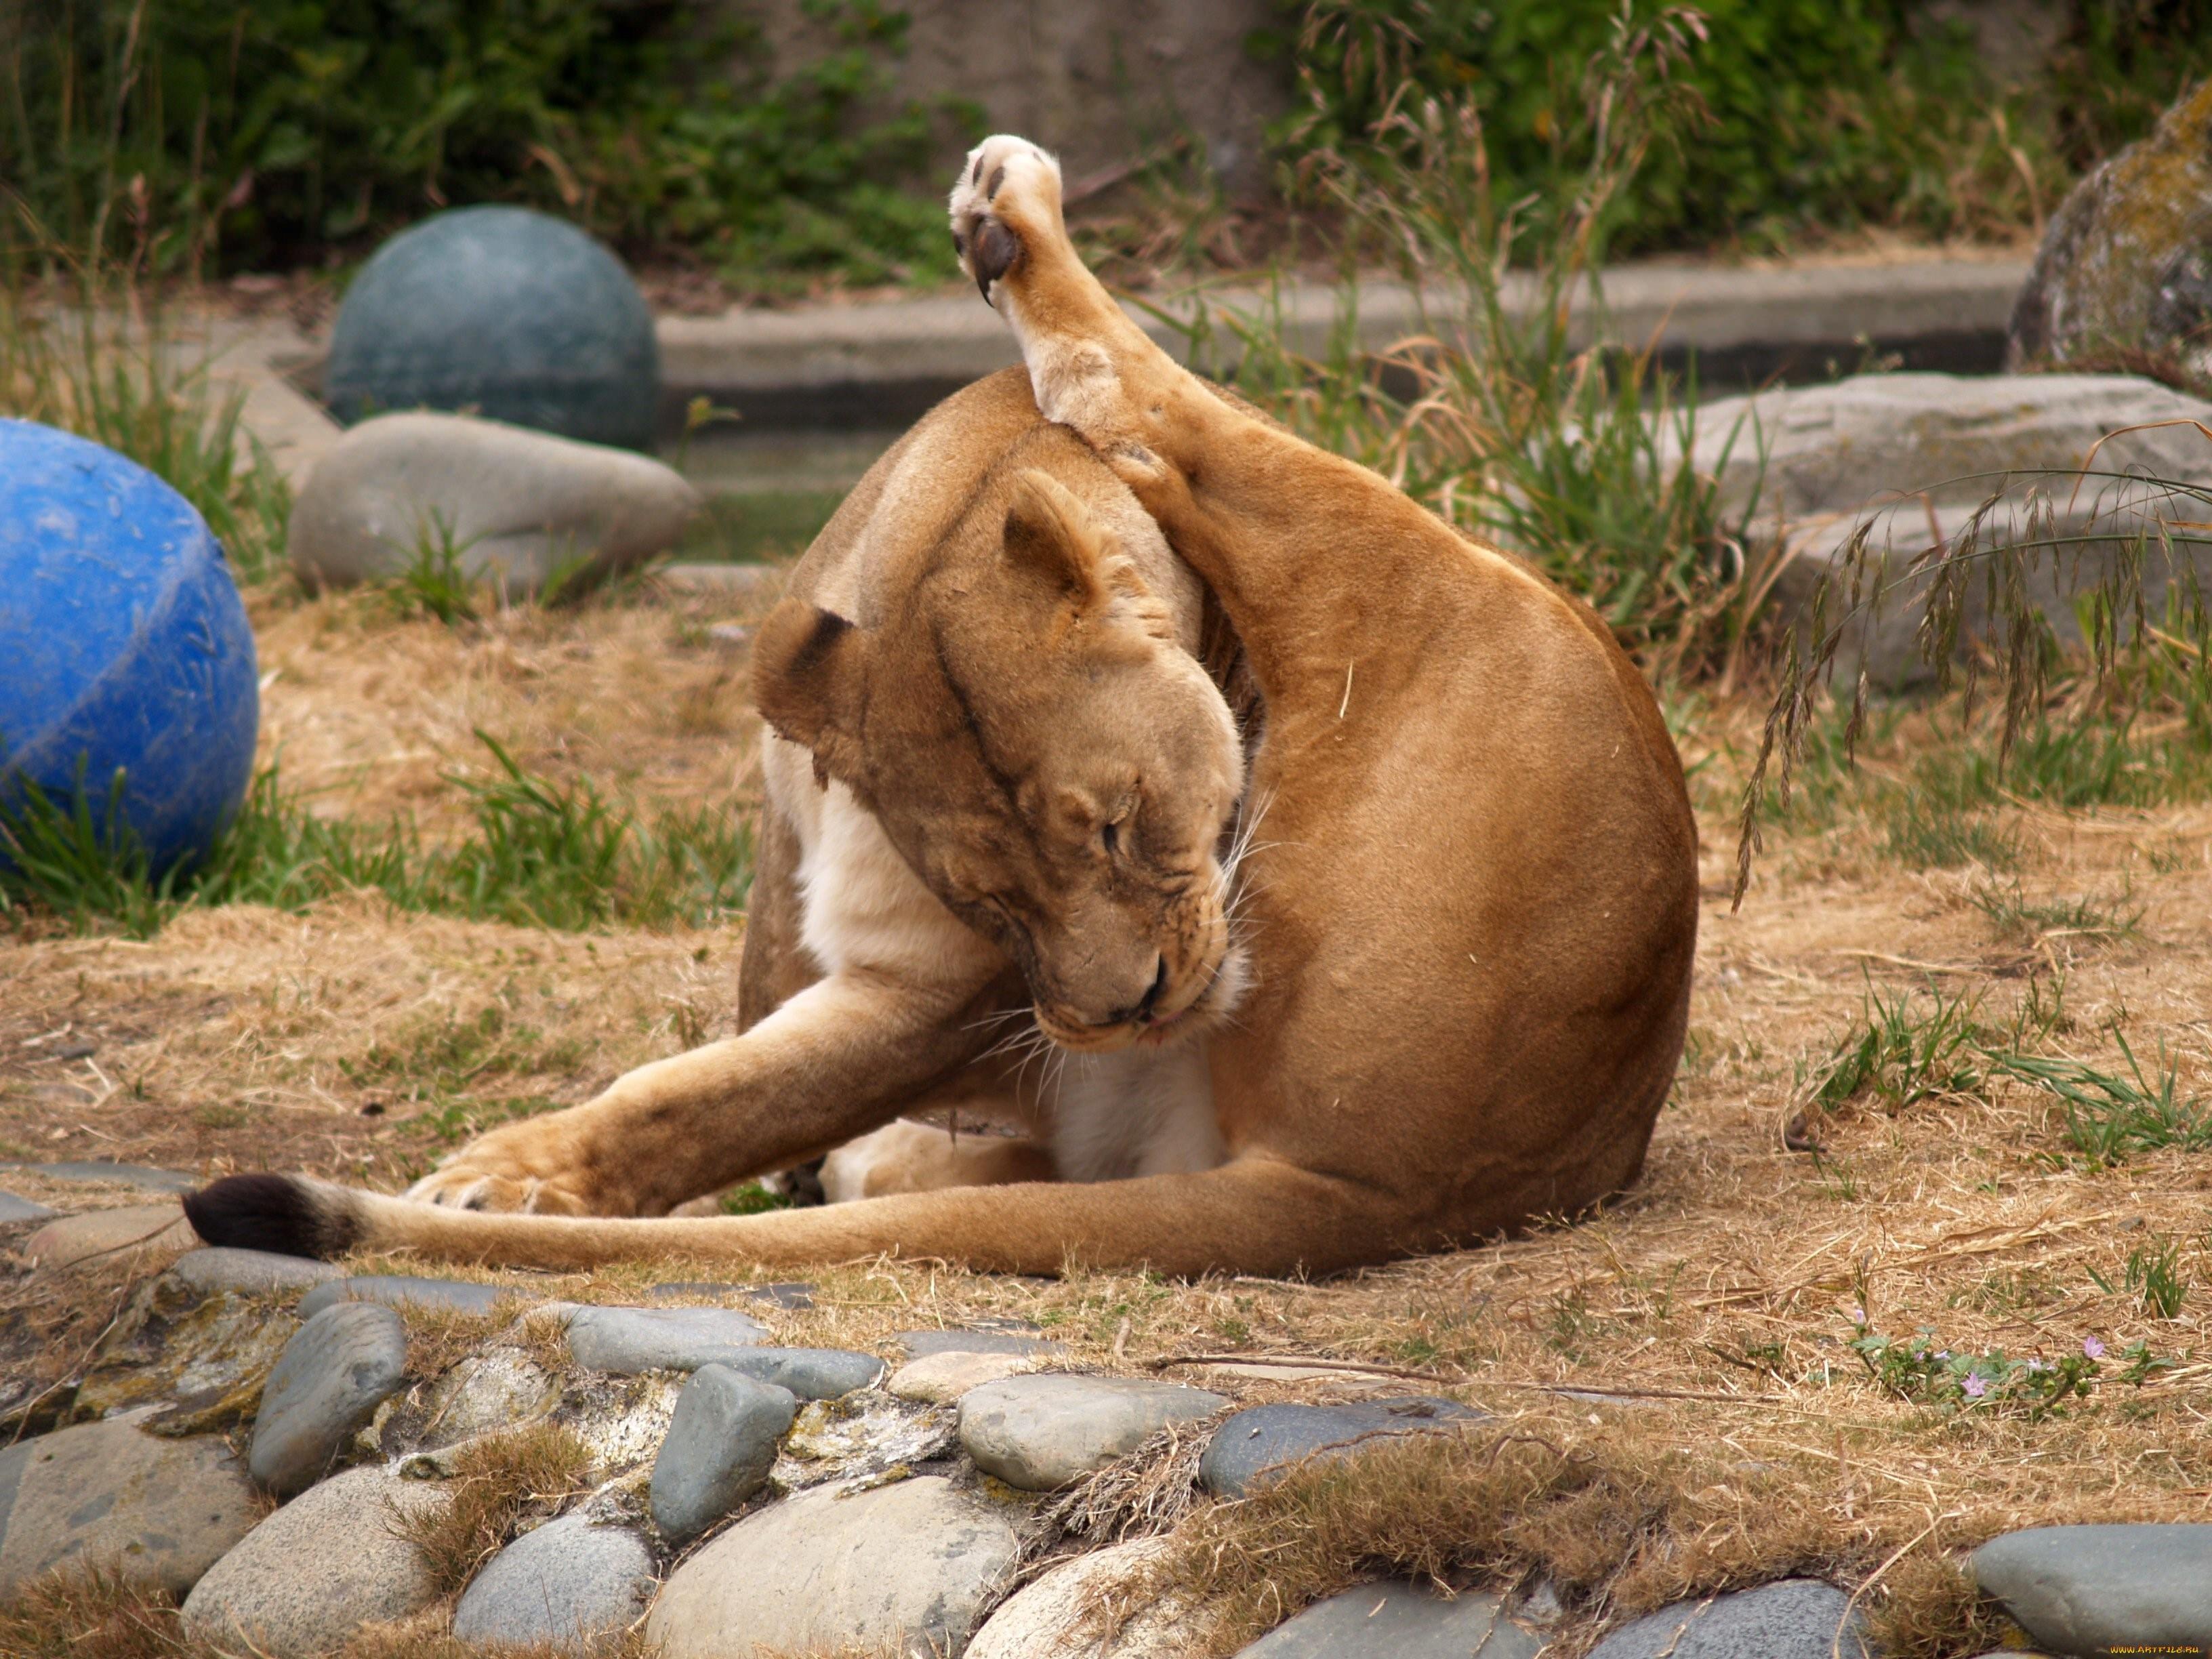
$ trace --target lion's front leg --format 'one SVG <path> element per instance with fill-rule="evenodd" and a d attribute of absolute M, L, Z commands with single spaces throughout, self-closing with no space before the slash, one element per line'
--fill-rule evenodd
<path fill-rule="evenodd" d="M 890 1120 L 908 1100 L 971 1059 L 988 1039 L 971 1015 L 983 982 L 908 983 L 872 973 L 836 974 L 801 992 L 743 1035 L 626 1073 L 593 1102 L 495 1129 L 470 1144 L 406 1194 L 419 1201 L 463 1208 L 567 1215 L 660 1216 L 689 1199 L 818 1155 Z"/>

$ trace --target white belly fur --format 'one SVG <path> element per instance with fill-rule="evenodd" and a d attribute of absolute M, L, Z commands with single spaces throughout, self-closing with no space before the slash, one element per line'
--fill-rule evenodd
<path fill-rule="evenodd" d="M 951 960 L 995 957 L 995 949 L 944 908 L 898 854 L 876 821 L 842 784 L 817 785 L 806 750 L 769 734 L 763 738 L 766 807 L 790 823 L 799 839 L 803 941 L 829 973 L 856 968 L 929 974 Z M 1164 1048 L 1140 1047 L 1104 1055 L 1067 1054 L 1048 1067 L 1028 1067 L 1022 1103 L 1045 1134 L 1061 1179 L 1085 1182 L 1210 1169 L 1224 1162 L 1204 1041 L 1193 1039 Z"/>

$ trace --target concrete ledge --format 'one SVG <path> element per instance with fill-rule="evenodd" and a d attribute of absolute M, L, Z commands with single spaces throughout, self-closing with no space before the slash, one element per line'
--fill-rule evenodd
<path fill-rule="evenodd" d="M 1697 355 L 1710 386 L 1853 368 L 1865 353 L 1898 353 L 1910 368 L 1993 370 L 1999 366 L 2006 325 L 2026 261 L 1944 260 L 1915 264 L 1759 269 L 1673 265 L 1620 266 L 1603 276 L 1612 339 L 1637 348 L 1656 342 L 1665 358 Z M 738 409 L 747 418 L 790 425 L 895 424 L 914 418 L 948 392 L 1018 360 L 1006 325 L 974 295 L 959 294 L 706 318 L 672 317 L 659 320 L 665 417 L 679 425 L 684 407 L 698 395 Z M 1304 283 L 1267 291 L 1227 286 L 1160 302 L 1160 311 L 1185 321 L 1203 304 L 1215 311 L 1218 356 L 1234 360 L 1235 335 L 1220 319 L 1279 314 L 1291 349 L 1314 357 L 1326 352 L 1340 319 L 1341 298 L 1334 288 Z M 1455 311 L 1449 294 L 1378 279 L 1358 289 L 1358 337 L 1370 350 L 1434 331 Z M 1188 358 L 1185 334 L 1157 316 L 1125 304 L 1133 319 L 1178 358 Z M 1533 283 L 1517 274 L 1506 283 L 1508 307 L 1522 312 L 1535 301 Z M 1578 346 L 1591 339 L 1587 296 L 1578 296 L 1570 334 Z"/>

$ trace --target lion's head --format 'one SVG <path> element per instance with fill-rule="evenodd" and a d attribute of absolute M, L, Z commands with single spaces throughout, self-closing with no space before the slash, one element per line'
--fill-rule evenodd
<path fill-rule="evenodd" d="M 1224 842 L 1244 785 L 1237 724 L 1218 688 L 1177 638 L 1169 611 L 1103 520 L 1048 471 L 1013 465 L 994 472 L 957 526 L 872 627 L 796 599 L 786 599 L 764 623 L 754 650 L 756 702 L 774 731 L 813 751 L 817 775 L 847 784 L 935 896 L 970 925 L 1003 944 L 1024 970 L 1041 1030 L 1068 1049 L 1101 1051 L 1200 1030 L 1231 1010 L 1243 983 L 1243 953 L 1231 946 Z"/>

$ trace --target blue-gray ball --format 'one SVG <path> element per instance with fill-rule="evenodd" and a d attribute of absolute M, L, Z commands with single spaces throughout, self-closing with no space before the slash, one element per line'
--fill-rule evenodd
<path fill-rule="evenodd" d="M 654 435 L 659 374 L 652 319 L 634 281 L 615 256 L 574 226 L 527 209 L 482 205 L 440 214 L 390 240 L 370 258 L 352 283 L 337 320 L 325 386 L 333 413 L 348 424 L 374 413 L 420 407 L 476 414 L 583 441 L 647 450 Z"/>

